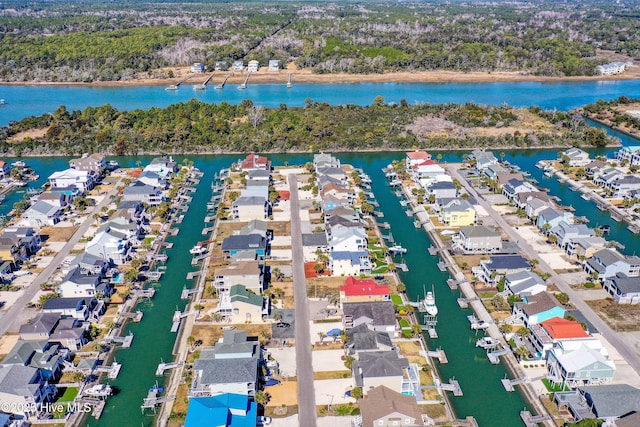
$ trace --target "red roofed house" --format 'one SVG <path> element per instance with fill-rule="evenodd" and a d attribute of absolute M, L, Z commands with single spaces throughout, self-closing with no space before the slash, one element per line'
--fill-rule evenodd
<path fill-rule="evenodd" d="M 265 157 L 253 153 L 248 155 L 245 159 L 237 162 L 236 166 L 244 171 L 255 170 L 271 170 L 271 162 Z"/>
<path fill-rule="evenodd" d="M 0 178 L 5 178 L 3 177 L 9 176 L 11 171 L 8 164 L 5 162 L 0 160 Z"/>
<path fill-rule="evenodd" d="M 531 331 L 530 340 L 542 359 L 546 358 L 546 353 L 561 342 L 566 343 L 568 341 L 576 342 L 577 345 L 584 340 L 591 340 L 596 339 L 587 333 L 579 322 L 558 317 L 554 317 L 535 325 L 530 326 Z"/>
<path fill-rule="evenodd" d="M 390 300 L 390 295 L 388 286 L 378 284 L 374 281 L 370 279 L 360 280 L 350 275 L 345 281 L 345 285 L 340 286 L 340 300 L 341 304 L 347 302 L 365 302 L 386 301 Z"/>
<path fill-rule="evenodd" d="M 409 169 L 418 164 L 431 160 L 432 156 L 428 153 L 424 151 L 417 150 L 406 153 L 406 158 L 405 160 L 406 168 Z"/>

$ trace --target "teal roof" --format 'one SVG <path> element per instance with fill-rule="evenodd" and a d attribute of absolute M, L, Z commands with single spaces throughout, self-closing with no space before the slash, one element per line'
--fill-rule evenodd
<path fill-rule="evenodd" d="M 640 146 L 624 146 L 626 147 L 622 147 L 622 149 L 625 149 L 631 152 L 631 153 L 635 153 L 636 151 L 640 150 Z"/>
<path fill-rule="evenodd" d="M 244 395 L 227 393 L 215 396 L 194 398 L 190 399 L 185 423 L 185 427 L 219 426 L 232 427 L 255 427 L 257 418 L 257 406 L 255 402 L 249 400 L 248 396 Z"/>
<path fill-rule="evenodd" d="M 257 306 L 262 307 L 263 303 L 263 298 L 255 293 L 250 292 L 242 285 L 233 285 L 230 289 L 230 296 L 231 302 L 243 302 Z"/>

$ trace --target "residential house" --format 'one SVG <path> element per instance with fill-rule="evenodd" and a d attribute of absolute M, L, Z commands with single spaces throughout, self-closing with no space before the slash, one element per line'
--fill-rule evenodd
<path fill-rule="evenodd" d="M 429 196 L 433 196 L 434 200 L 445 198 L 456 198 L 458 195 L 458 191 L 456 186 L 453 182 L 445 181 L 438 181 L 432 183 L 426 187 L 426 191 Z"/>
<path fill-rule="evenodd" d="M 61 193 L 57 193 L 46 191 L 36 196 L 36 200 L 45 202 L 49 204 L 57 207 L 61 209 L 69 205 L 73 200 L 72 196 L 67 194 Z"/>
<path fill-rule="evenodd" d="M 331 252 L 359 252 L 367 250 L 367 239 L 366 232 L 361 228 L 347 228 L 336 230 L 335 227 L 332 231 L 332 235 L 328 243 L 329 248 Z"/>
<path fill-rule="evenodd" d="M 479 266 L 472 268 L 472 272 L 477 278 L 488 286 L 494 286 L 503 276 L 524 271 L 530 271 L 531 267 L 529 261 L 525 258 L 519 255 L 495 255 L 486 260 L 481 260 Z"/>
<path fill-rule="evenodd" d="M 331 195 L 327 195 L 322 197 L 321 206 L 323 211 L 329 211 L 334 209 L 338 207 L 347 208 L 350 206 L 350 201 L 346 198 L 339 198 Z"/>
<path fill-rule="evenodd" d="M 243 171 L 260 170 L 271 171 L 271 161 L 269 161 L 267 157 L 262 156 L 252 153 L 247 156 L 244 160 L 239 160 L 235 163 L 235 167 Z"/>
<path fill-rule="evenodd" d="M 73 159 L 69 161 L 70 168 L 75 169 L 81 171 L 93 172 L 96 176 L 101 175 L 106 168 L 105 156 L 101 154 L 95 153 L 90 155 L 86 154 L 78 159 Z"/>
<path fill-rule="evenodd" d="M 623 146 L 617 151 L 616 155 L 616 159 L 620 162 L 628 161 L 632 165 L 636 165 L 640 164 L 640 146 Z"/>
<path fill-rule="evenodd" d="M 535 273 L 530 271 L 523 271 L 505 275 L 505 289 L 509 291 L 512 294 L 522 297 L 529 297 L 547 291 L 547 286 L 544 280 Z"/>
<path fill-rule="evenodd" d="M 268 63 L 268 71 L 272 72 L 276 72 L 279 71 L 280 67 L 280 62 L 279 60 L 271 59 Z"/>
<path fill-rule="evenodd" d="M 244 394 L 226 393 L 218 395 L 205 397 L 192 397 L 189 401 L 184 427 L 200 427 L 206 425 L 220 427 L 255 427 L 257 416 L 257 403 Z"/>
<path fill-rule="evenodd" d="M 325 221 L 329 221 L 332 217 L 339 216 L 351 222 L 359 222 L 360 218 L 357 212 L 350 208 L 337 207 L 333 209 L 325 212 Z"/>
<path fill-rule="evenodd" d="M 247 176 L 248 181 L 260 181 L 265 182 L 268 184 L 272 182 L 271 174 L 270 170 L 264 169 L 250 169 Z"/>
<path fill-rule="evenodd" d="M 204 73 L 205 71 L 205 65 L 201 63 L 193 63 L 191 66 L 191 73 Z"/>
<path fill-rule="evenodd" d="M 44 201 L 37 201 L 23 213 L 19 225 L 41 228 L 47 226 L 52 226 L 60 222 L 62 216 L 62 212 L 60 208 L 54 205 Z"/>
<path fill-rule="evenodd" d="M 362 323 L 355 327 L 349 329 L 344 332 L 347 338 L 345 345 L 345 349 L 348 355 L 358 355 L 363 352 L 382 351 L 391 351 L 394 347 L 389 334 L 386 332 L 374 331 L 368 324 Z"/>
<path fill-rule="evenodd" d="M 518 180 L 525 181 L 525 177 L 520 173 L 515 173 L 509 170 L 509 171 L 498 173 L 496 176 L 496 180 L 498 185 L 498 189 L 502 189 L 509 181 L 514 180 Z"/>
<path fill-rule="evenodd" d="M 594 175 L 593 179 L 593 183 L 599 186 L 606 188 L 610 188 L 611 184 L 618 179 L 623 178 L 626 174 L 622 171 L 615 168 L 608 168 L 603 170 L 598 174 Z"/>
<path fill-rule="evenodd" d="M 523 193 L 536 192 L 538 189 L 529 182 L 524 180 L 515 179 L 511 179 L 502 187 L 502 193 L 511 201 L 515 203 L 515 199 L 519 193 Z"/>
<path fill-rule="evenodd" d="M 502 250 L 502 242 L 501 233 L 485 226 L 463 226 L 453 238 L 452 250 L 460 249 L 467 254 L 475 254 L 479 253 L 483 254 L 498 253 Z"/>
<path fill-rule="evenodd" d="M 489 180 L 498 181 L 500 176 L 509 176 L 512 172 L 511 170 L 504 167 L 498 163 L 488 165 L 482 172 Z M 504 182 L 499 186 L 505 185 L 508 180 Z M 520 173 L 520 179 L 525 179 Z M 516 176 L 511 176 L 511 178 L 519 178 Z"/>
<path fill-rule="evenodd" d="M 349 188 L 343 187 L 334 183 L 330 183 L 325 185 L 320 192 L 320 197 L 323 198 L 332 197 L 336 199 L 341 201 L 341 203 L 335 205 L 347 207 L 355 201 L 356 194 L 353 190 Z"/>
<path fill-rule="evenodd" d="M 250 60 L 249 62 L 248 60 L 247 71 L 250 72 L 255 72 L 259 71 L 260 65 L 259 61 L 255 60 Z"/>
<path fill-rule="evenodd" d="M 32 227 L 11 227 L 9 228 L 5 228 L 1 236 L 2 238 L 9 239 L 23 249 L 26 256 L 30 256 L 35 255 L 40 248 L 41 243 L 41 237 Z"/>
<path fill-rule="evenodd" d="M 263 315 L 268 315 L 271 309 L 270 304 L 271 300 L 249 291 L 242 285 L 232 285 L 229 290 L 230 303 L 233 310 L 231 318 L 232 323 L 262 322 Z"/>
<path fill-rule="evenodd" d="M 450 181 L 453 179 L 448 175 L 447 175 L 443 167 L 439 166 L 434 160 L 427 160 L 412 167 L 410 171 L 414 180 L 420 183 L 423 188 L 434 182 L 441 180 Z"/>
<path fill-rule="evenodd" d="M 268 201 L 269 197 L 269 184 L 267 181 L 254 180 L 246 182 L 246 188 L 241 190 L 240 197 L 261 197 Z"/>
<path fill-rule="evenodd" d="M 596 66 L 596 72 L 601 75 L 610 75 L 619 74 L 625 72 L 628 66 L 632 65 L 632 62 L 628 61 L 629 62 L 616 61 L 614 62 L 608 63 Z"/>
<path fill-rule="evenodd" d="M 0 161 L 0 178 L 4 178 L 10 176 L 11 170 L 9 166 L 6 162 L 2 161 Z"/>
<path fill-rule="evenodd" d="M 565 311 L 556 300 L 553 296 L 546 292 L 542 292 L 530 296 L 524 297 L 522 301 L 514 303 L 513 312 L 514 317 L 521 319 L 527 327 L 555 317 L 564 317 Z"/>
<path fill-rule="evenodd" d="M 100 276 L 106 273 L 109 267 L 109 261 L 99 256 L 94 255 L 86 252 L 81 252 L 72 260 L 70 264 L 70 268 L 78 267 L 81 274 L 88 275 L 96 275 Z"/>
<path fill-rule="evenodd" d="M 560 153 L 560 160 L 564 162 L 566 160 L 569 166 L 580 167 L 588 165 L 591 161 L 587 152 L 575 147 L 573 147 Z"/>
<path fill-rule="evenodd" d="M 18 243 L 16 243 L 13 239 L 0 237 L 0 259 L 11 262 L 15 268 L 20 268 L 18 267 L 22 265 L 23 261 L 27 260 L 26 249 Z"/>
<path fill-rule="evenodd" d="M 370 260 L 369 254 L 367 251 L 355 252 L 347 251 L 343 252 L 333 251 L 331 253 L 328 267 L 333 276 L 349 276 L 353 275 L 358 276 L 364 274 L 371 274 L 372 264 Z"/>
<path fill-rule="evenodd" d="M 232 67 L 233 71 L 243 71 L 244 69 L 244 62 L 241 60 L 237 60 L 232 63 Z"/>
<path fill-rule="evenodd" d="M 361 324 L 371 325 L 374 330 L 396 335 L 396 320 L 394 307 L 392 301 L 378 301 L 376 302 L 351 302 L 342 304 L 343 310 L 343 324 L 345 330 L 355 327 Z"/>
<path fill-rule="evenodd" d="M 421 394 L 420 390 L 418 369 L 410 364 L 406 358 L 400 357 L 396 351 L 379 351 L 377 352 L 364 352 L 359 354 L 359 359 L 352 362 L 352 372 L 355 384 L 362 389 L 364 396 L 368 396 L 368 393 L 375 388 L 381 386 L 385 386 L 396 392 L 413 396 L 417 396 L 416 390 Z"/>
<path fill-rule="evenodd" d="M 161 190 L 157 187 L 151 186 L 139 181 L 135 181 L 130 185 L 124 188 L 122 196 L 123 201 L 127 201 L 144 203 L 150 206 L 157 206 L 165 200 Z"/>
<path fill-rule="evenodd" d="M 50 175 L 48 179 L 52 188 L 76 187 L 81 192 L 89 191 L 96 185 L 96 176 L 95 172 L 91 171 L 71 169 L 67 169 L 63 171 L 57 171 Z"/>
<path fill-rule="evenodd" d="M 554 384 L 562 384 L 572 388 L 588 385 L 606 384 L 611 382 L 615 373 L 616 369 L 614 362 L 609 359 L 605 349 L 600 345 L 596 348 L 583 343 L 577 348 L 571 346 L 568 350 L 563 347 L 564 341 L 560 346 L 556 346 L 547 352 L 547 379 Z M 600 340 L 596 340 L 598 344 Z"/>
<path fill-rule="evenodd" d="M 625 256 L 613 249 L 606 248 L 594 253 L 592 257 L 587 260 L 583 265 L 586 272 L 595 276 L 601 281 L 609 277 L 613 277 L 618 273 L 622 273 L 629 277 L 635 277 L 640 276 L 640 257 L 634 256 Z"/>
<path fill-rule="evenodd" d="M 30 366 L 10 365 L 12 366 L 0 367 L 0 401 L 3 402 L 3 411 L 19 415 L 29 414 L 34 415 L 38 412 L 37 407 L 39 405 L 53 401 L 57 394 L 57 390 L 55 386 L 47 383 L 39 369 Z"/>
<path fill-rule="evenodd" d="M 341 216 L 337 215 L 329 218 L 325 218 L 326 233 L 329 238 L 332 234 L 332 230 L 342 228 L 362 228 L 362 223 L 358 220 L 346 219 Z"/>
<path fill-rule="evenodd" d="M 303 258 L 305 262 L 312 262 L 317 261 L 318 257 L 318 250 L 325 254 L 328 250 L 327 237 L 325 233 L 322 232 L 318 233 L 302 234 Z"/>
<path fill-rule="evenodd" d="M 397 426 L 416 427 L 422 427 L 424 424 L 421 411 L 417 404 L 416 398 L 403 394 L 383 385 L 374 388 L 368 391 L 366 399 L 362 399 L 359 403 L 362 420 L 362 427 L 393 427 Z"/>
<path fill-rule="evenodd" d="M 255 357 L 260 358 L 260 344 L 256 337 L 248 337 L 247 331 L 225 331 L 222 338 L 214 345 L 213 350 L 209 347 L 201 348 L 201 358 L 206 359 L 237 358 L 246 358 Z"/>
<path fill-rule="evenodd" d="M 272 239 L 273 232 L 268 227 L 268 222 L 261 220 L 254 219 L 256 220 L 251 220 L 244 226 L 239 230 L 238 235 L 248 235 L 255 234 L 259 235 L 268 241 Z"/>
<path fill-rule="evenodd" d="M 92 240 L 88 242 L 85 251 L 90 254 L 108 260 L 112 264 L 119 265 L 126 264 L 131 258 L 132 243 L 137 243 L 137 236 L 132 236 L 133 232 L 137 234 L 137 231 L 125 232 L 123 228 L 116 228 L 116 223 L 113 220 L 100 226 L 97 231 Z"/>
<path fill-rule="evenodd" d="M 629 277 L 622 273 L 617 273 L 613 276 L 605 279 L 603 285 L 603 289 L 609 293 L 618 304 L 638 304 L 640 301 L 640 277 Z"/>
<path fill-rule="evenodd" d="M 584 341 L 590 341 L 597 340 L 597 338 L 590 336 L 583 328 L 579 322 L 558 317 L 555 317 L 534 325 L 528 326 L 531 332 L 530 337 L 530 341 L 537 352 L 537 356 L 542 360 L 546 360 L 547 352 L 560 343 L 569 341 L 573 342 L 575 347 L 579 346 Z"/>
<path fill-rule="evenodd" d="M 606 248 L 608 246 L 608 242 L 604 238 L 597 236 L 582 238 L 574 238 L 570 239 L 567 245 L 567 252 L 579 259 L 587 259 L 592 257 L 594 253 Z"/>
<path fill-rule="evenodd" d="M 415 166 L 426 161 L 432 160 L 431 154 L 421 150 L 416 150 L 411 152 L 407 152 L 405 156 L 405 164 L 406 170 L 411 170 Z"/>
<path fill-rule="evenodd" d="M 232 256 L 240 251 L 249 251 L 254 252 L 257 256 L 262 258 L 266 255 L 267 245 L 267 240 L 258 234 L 252 234 L 248 235 L 233 235 L 224 239 L 222 245 L 222 251 L 227 256 Z"/>
<path fill-rule="evenodd" d="M 331 166 L 321 166 L 316 168 L 317 175 L 320 177 L 327 177 L 331 178 L 339 183 L 339 185 L 345 186 L 348 182 L 348 177 L 344 171 L 341 167 Z M 322 185 L 322 189 L 325 190 L 325 185 Z"/>
<path fill-rule="evenodd" d="M 168 176 L 160 172 L 149 170 L 143 170 L 141 174 L 138 176 L 137 181 L 152 187 L 155 187 L 164 190 L 168 188 Z"/>
<path fill-rule="evenodd" d="M 578 387 L 576 390 L 568 392 L 556 392 L 554 398 L 561 410 L 565 409 L 572 414 L 575 421 L 579 422 L 585 419 L 598 419 L 604 421 L 601 426 L 634 427 L 640 425 L 640 420 L 638 408 L 640 408 L 640 389 L 627 384 L 608 384 L 606 385 L 594 385 Z"/>
<path fill-rule="evenodd" d="M 623 197 L 631 192 L 640 190 L 640 177 L 633 175 L 624 175 L 613 181 L 609 184 L 609 188 L 611 189 L 613 197 Z"/>
<path fill-rule="evenodd" d="M 62 373 L 64 359 L 63 354 L 69 353 L 58 344 L 49 342 L 46 340 L 37 340 L 27 341 L 19 339 L 10 352 L 0 363 L 0 367 L 7 367 L 12 365 L 25 366 L 29 366 L 39 369 L 43 378 L 48 381 L 57 380 Z"/>
<path fill-rule="evenodd" d="M 57 288 L 62 298 L 96 298 L 100 294 L 108 295 L 110 292 L 108 282 L 102 281 L 100 275 L 91 275 L 83 274 L 79 267 L 74 267 L 67 273 Z"/>
<path fill-rule="evenodd" d="M 235 218 L 241 221 L 248 221 L 256 219 L 263 220 L 269 217 L 269 204 L 267 198 L 256 196 L 240 196 L 232 204 L 232 212 Z"/>
<path fill-rule="evenodd" d="M 569 250 L 568 246 L 572 239 L 579 238 L 584 238 L 595 237 L 595 231 L 584 224 L 571 224 L 561 221 L 559 224 L 549 230 L 549 235 L 556 236 L 557 241 L 556 244 L 566 251 L 570 255 L 574 255 Z"/>
<path fill-rule="evenodd" d="M 84 346 L 87 342 L 85 335 L 86 331 L 82 323 L 73 318 L 61 318 L 58 313 L 39 313 L 28 323 L 24 324 L 19 327 L 20 338 L 25 341 L 34 340 L 48 340 L 52 342 L 58 342 L 63 346 L 72 351 L 77 351 Z"/>
<path fill-rule="evenodd" d="M 340 167 L 340 162 L 337 158 L 330 154 L 324 153 L 313 154 L 313 165 L 316 172 L 319 168 L 326 167 Z"/>
<path fill-rule="evenodd" d="M 262 293 L 264 286 L 264 276 L 262 267 L 258 261 L 241 261 L 224 268 L 217 268 L 215 271 L 215 279 L 214 284 L 218 293 L 229 291 L 232 285 L 242 285 L 247 289 L 259 295 Z"/>
<path fill-rule="evenodd" d="M 171 156 L 167 157 L 165 156 L 154 158 L 146 167 L 145 165 L 144 171 L 148 171 L 157 173 L 163 177 L 167 178 L 173 173 L 178 172 L 178 167 L 176 163 Z"/>
<path fill-rule="evenodd" d="M 456 199 L 444 205 L 443 205 L 439 213 L 439 219 L 446 225 L 454 227 L 468 226 L 476 224 L 477 216 L 476 211 L 472 205 L 467 200 L 461 199 Z"/>
<path fill-rule="evenodd" d="M 608 163 L 606 161 L 602 160 L 594 160 L 585 166 L 585 176 L 590 179 L 594 179 L 592 178 L 603 169 L 605 169 L 608 167 Z"/>
<path fill-rule="evenodd" d="M 355 302 L 382 301 L 386 301 L 390 300 L 390 295 L 388 286 L 376 283 L 376 282 L 370 279 L 357 279 L 352 276 L 348 276 L 345 281 L 345 284 L 340 286 L 339 290 L 340 300 L 341 304 Z"/>
<path fill-rule="evenodd" d="M 539 213 L 547 208 L 552 208 L 553 204 L 549 197 L 545 193 L 539 192 L 533 192 L 531 193 L 519 193 L 515 200 L 516 207 L 523 209 L 529 218 L 536 219 Z"/>
<path fill-rule="evenodd" d="M 485 170 L 488 166 L 494 165 L 498 163 L 498 159 L 494 156 L 492 152 L 477 149 L 473 151 L 469 157 L 475 162 L 475 167 L 477 172 L 481 172 Z"/>
<path fill-rule="evenodd" d="M 574 216 L 570 212 L 564 211 L 559 210 L 554 208 L 548 208 L 539 212 L 536 221 L 536 225 L 538 229 L 546 233 L 548 231 L 560 224 L 560 222 L 564 222 L 571 225 L 574 221 Z"/>

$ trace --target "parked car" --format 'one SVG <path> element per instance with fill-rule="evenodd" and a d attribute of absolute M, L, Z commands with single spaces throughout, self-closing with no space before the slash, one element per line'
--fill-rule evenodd
<path fill-rule="evenodd" d="M 272 421 L 272 419 L 271 417 L 263 416 L 258 416 L 257 421 L 258 421 L 258 425 L 270 425 Z"/>
<path fill-rule="evenodd" d="M 278 322 L 277 324 L 276 322 L 276 327 L 281 328 L 287 328 L 291 326 L 291 324 L 290 323 L 282 322 Z"/>

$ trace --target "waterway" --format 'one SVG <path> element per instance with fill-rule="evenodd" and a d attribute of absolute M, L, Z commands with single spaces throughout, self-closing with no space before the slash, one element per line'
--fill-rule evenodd
<path fill-rule="evenodd" d="M 153 107 L 163 107 L 195 98 L 210 103 L 219 103 L 224 101 L 235 105 L 245 100 L 251 100 L 257 105 L 277 107 L 281 104 L 292 106 L 303 106 L 307 99 L 337 105 L 347 104 L 370 105 L 376 96 L 382 96 L 388 102 L 398 103 L 403 99 L 410 103 L 460 103 L 473 102 L 481 104 L 501 105 L 505 103 L 519 107 L 537 105 L 547 109 L 569 110 L 602 99 L 609 100 L 622 95 L 631 96 L 640 93 L 640 80 L 619 80 L 621 81 L 545 82 L 446 83 L 366 83 L 332 84 L 294 84 L 290 90 L 283 84 L 249 85 L 246 90 L 237 90 L 236 86 L 231 85 L 222 90 L 194 91 L 188 84 L 175 91 L 165 91 L 163 86 L 105 87 L 69 86 L 0 86 L 0 98 L 6 100 L 7 104 L 0 107 L 0 126 L 33 115 L 51 113 L 63 103 L 69 111 L 107 104 L 122 110 L 147 109 Z"/>

